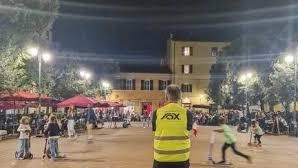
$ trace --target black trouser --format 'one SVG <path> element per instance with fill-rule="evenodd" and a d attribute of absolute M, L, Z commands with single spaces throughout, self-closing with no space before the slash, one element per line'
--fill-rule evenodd
<path fill-rule="evenodd" d="M 258 135 L 256 133 L 254 137 L 256 142 L 257 139 L 259 145 L 260 143 L 261 145 L 261 139 L 262 135 Z"/>
<path fill-rule="evenodd" d="M 225 153 L 228 148 L 231 147 L 233 151 L 235 154 L 243 157 L 247 159 L 249 159 L 249 156 L 242 153 L 237 150 L 235 146 L 235 143 L 229 144 L 225 143 L 222 147 L 222 161 L 226 161 Z"/>
<path fill-rule="evenodd" d="M 189 168 L 190 166 L 189 160 L 181 162 L 159 162 L 155 160 L 154 159 L 153 168 Z"/>

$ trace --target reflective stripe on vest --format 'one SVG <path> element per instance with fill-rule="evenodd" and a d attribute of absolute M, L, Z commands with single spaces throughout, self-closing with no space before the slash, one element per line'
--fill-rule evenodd
<path fill-rule="evenodd" d="M 187 136 L 156 136 L 155 135 L 154 140 L 159 140 L 163 141 L 170 140 L 186 140 L 190 138 Z"/>
<path fill-rule="evenodd" d="M 187 149 L 179 150 L 170 151 L 166 151 L 162 150 L 154 149 L 155 152 L 159 154 L 171 155 L 182 154 L 189 152 L 190 152 L 190 150 L 188 147 Z"/>

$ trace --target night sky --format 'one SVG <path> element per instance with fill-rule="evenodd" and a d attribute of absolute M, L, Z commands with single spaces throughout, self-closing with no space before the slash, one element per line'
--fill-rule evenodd
<path fill-rule="evenodd" d="M 159 64 L 160 58 L 165 55 L 167 38 L 173 33 L 176 39 L 189 40 L 214 41 L 231 41 L 247 31 L 263 31 L 272 26 L 281 26 L 288 22 L 288 17 L 293 9 L 297 10 L 298 4 L 293 0 L 216 0 L 109 0 L 61 0 L 60 16 L 56 21 L 53 28 L 54 36 L 54 41 L 59 43 L 62 49 L 84 52 L 93 52 L 114 58 L 122 63 L 135 64 L 134 60 L 138 60 L 138 64 L 153 64 Z"/>

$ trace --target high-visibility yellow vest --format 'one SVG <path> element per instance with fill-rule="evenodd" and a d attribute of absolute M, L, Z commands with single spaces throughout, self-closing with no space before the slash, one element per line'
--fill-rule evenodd
<path fill-rule="evenodd" d="M 161 162 L 178 162 L 185 161 L 189 159 L 190 151 L 190 147 L 191 145 L 189 137 L 189 132 L 187 129 L 187 110 L 175 103 L 171 103 L 161 108 L 156 111 L 156 129 L 154 139 L 154 160 Z"/>

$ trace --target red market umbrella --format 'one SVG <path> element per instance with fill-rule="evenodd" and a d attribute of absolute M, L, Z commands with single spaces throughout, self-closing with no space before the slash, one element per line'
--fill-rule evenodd
<path fill-rule="evenodd" d="M 5 101 L 33 101 L 39 98 L 38 97 L 38 96 L 32 93 L 21 91 L 13 93 L 5 93 L 0 95 L 0 100 Z"/>
<path fill-rule="evenodd" d="M 14 104 L 14 103 L 6 101 L 2 101 L 4 102 L 0 102 L 0 109 L 15 109 L 13 108 L 18 109 L 22 109 L 26 106 L 24 105 L 26 104 L 20 103 L 19 102 Z"/>
<path fill-rule="evenodd" d="M 0 94 L 0 101 L 37 101 L 39 100 L 39 96 L 38 93 L 33 93 L 22 91 L 17 91 L 19 92 L 11 93 L 7 92 L 3 93 Z M 41 100 L 43 101 L 47 100 L 51 100 L 52 98 L 53 97 L 41 96 Z"/>
<path fill-rule="evenodd" d="M 58 109 L 59 108 L 66 107 L 87 107 L 89 103 L 92 106 L 94 106 L 99 103 L 98 101 L 92 98 L 81 95 L 79 95 L 74 97 L 73 97 L 65 100 L 60 103 L 57 104 Z"/>

